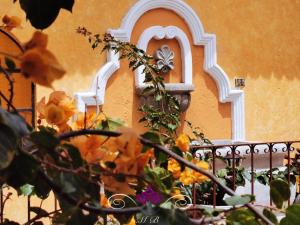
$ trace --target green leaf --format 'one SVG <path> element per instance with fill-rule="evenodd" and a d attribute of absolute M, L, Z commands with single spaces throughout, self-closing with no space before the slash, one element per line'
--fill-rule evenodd
<path fill-rule="evenodd" d="M 287 182 L 286 182 L 282 180 L 273 180 L 270 184 L 270 196 L 277 208 L 282 208 L 284 202 L 288 200 L 290 197 L 290 188 Z"/>
<path fill-rule="evenodd" d="M 17 144 L 17 138 L 14 132 L 7 126 L 3 124 L 0 124 L 0 170 L 7 168 L 10 165 L 14 158 L 15 152 L 16 154 Z"/>
<path fill-rule="evenodd" d="M 280 221 L 280 225 L 299 225 L 300 223 L 300 206 L 299 204 L 295 204 L 288 207 L 286 213 L 286 217 L 284 218 Z"/>
<path fill-rule="evenodd" d="M 275 224 L 278 224 L 278 222 L 277 218 L 271 211 L 266 208 L 263 210 L 263 215 L 267 217 L 269 220 Z"/>
<path fill-rule="evenodd" d="M 12 71 L 16 69 L 16 65 L 14 61 L 11 59 L 7 57 L 3 58 L 5 59 L 5 63 L 8 69 Z"/>
<path fill-rule="evenodd" d="M 64 144 L 63 146 L 68 152 L 68 153 L 72 160 L 72 166 L 73 164 L 74 168 L 78 168 L 82 166 L 83 166 L 83 160 L 81 156 L 80 152 L 77 148 L 73 146 L 68 144 Z"/>
<path fill-rule="evenodd" d="M 59 139 L 54 136 L 50 131 L 44 130 L 39 130 L 41 131 L 32 132 L 30 136 L 32 141 L 40 147 L 50 150 L 56 149 L 55 148 L 59 143 Z"/>
<path fill-rule="evenodd" d="M 81 209 L 77 209 L 72 215 L 71 218 L 67 221 L 66 225 L 94 225 L 97 220 L 97 215 L 94 214 L 90 212 L 87 215 L 83 214 L 82 210 Z"/>
<path fill-rule="evenodd" d="M 225 201 L 227 205 L 231 206 L 244 205 L 252 201 L 253 200 L 252 196 L 248 195 L 243 195 L 245 196 L 235 196 L 229 197 L 224 200 Z"/>
<path fill-rule="evenodd" d="M 7 178 L 6 183 L 10 186 L 18 190 L 20 187 L 26 184 L 30 184 L 34 186 L 33 181 L 36 179 L 38 171 L 38 167 L 36 161 L 32 159 L 32 158 L 28 156 L 23 154 L 19 154 L 18 156 L 17 154 L 9 167 L 8 172 L 9 176 Z"/>
<path fill-rule="evenodd" d="M 3 124 L 7 126 L 11 129 L 12 129 L 16 136 L 19 137 L 19 136 L 22 137 L 28 134 L 29 132 L 26 123 L 24 119 L 18 115 L 11 113 L 10 113 L 5 110 L 0 106 L 0 124 Z"/>
<path fill-rule="evenodd" d="M 259 221 L 257 219 L 252 212 L 251 212 L 247 209 L 242 208 L 233 211 L 227 216 L 226 220 L 226 224 L 229 225 L 260 225 Z"/>
<path fill-rule="evenodd" d="M 34 186 L 29 184 L 26 184 L 20 187 L 20 189 L 21 194 L 23 194 L 25 196 L 29 196 L 33 194 L 34 192 Z"/>
<path fill-rule="evenodd" d="M 157 144 L 161 144 L 163 143 L 159 134 L 158 133 L 149 131 L 149 132 L 144 133 L 142 136 L 144 138 L 152 142 Z"/>

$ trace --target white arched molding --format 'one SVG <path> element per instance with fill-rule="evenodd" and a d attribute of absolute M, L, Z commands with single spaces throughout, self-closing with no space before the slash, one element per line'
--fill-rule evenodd
<path fill-rule="evenodd" d="M 181 51 L 182 67 L 182 73 L 183 83 L 166 83 L 166 89 L 169 90 L 186 91 L 190 91 L 194 90 L 194 86 L 192 82 L 192 56 L 191 47 L 188 38 L 184 32 L 179 28 L 175 26 L 169 26 L 165 27 L 159 26 L 152 26 L 152 27 L 145 29 L 138 41 L 137 47 L 146 51 L 149 43 L 153 38 L 158 40 L 165 39 L 173 39 L 175 38 L 178 42 L 180 46 Z M 148 85 L 144 84 L 145 76 L 142 71 L 143 71 L 144 67 L 139 67 L 136 71 L 136 77 L 135 81 L 137 89 L 143 89 Z"/>
<path fill-rule="evenodd" d="M 204 62 L 203 66 L 204 70 L 212 76 L 217 85 L 219 93 L 219 101 L 223 103 L 227 102 L 231 102 L 232 111 L 232 137 L 233 141 L 241 141 L 245 140 L 245 121 L 244 98 L 244 94 L 242 90 L 236 90 L 232 89 L 227 75 L 225 72 L 217 63 L 216 38 L 214 34 L 205 33 L 202 24 L 197 15 L 191 7 L 182 0 L 140 0 L 135 4 L 134 4 L 122 21 L 121 27 L 116 30 L 109 29 L 108 32 L 113 35 L 117 39 L 123 41 L 130 41 L 131 34 L 134 27 L 139 18 L 145 13 L 152 9 L 163 8 L 174 12 L 184 19 L 190 30 L 193 38 L 193 45 L 204 45 Z M 83 93 L 78 93 L 75 95 L 77 99 L 78 108 L 81 112 L 85 110 L 85 105 L 90 105 L 103 104 L 104 100 L 106 84 L 111 75 L 120 67 L 119 60 L 119 55 L 108 52 L 107 62 L 97 73 L 92 86 L 91 91 Z"/>

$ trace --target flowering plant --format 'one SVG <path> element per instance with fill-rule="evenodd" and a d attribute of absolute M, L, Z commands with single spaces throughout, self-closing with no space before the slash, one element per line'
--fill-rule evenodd
<path fill-rule="evenodd" d="M 44 97 L 38 104 L 37 108 L 40 118 L 37 129 L 31 126 L 18 114 L 18 110 L 13 105 L 13 82 L 10 74 L 18 70 L 27 78 L 43 86 L 52 87 L 52 82 L 62 77 L 65 72 L 55 57 L 47 48 L 47 36 L 41 32 L 35 32 L 31 40 L 26 44 L 24 53 L 17 56 L 6 53 L 5 68 L 0 65 L 0 70 L 10 82 L 10 92 L 8 98 L 0 92 L 2 97 L 8 106 L 6 110 L 0 106 L 0 184 L 9 186 L 28 196 L 35 195 L 41 199 L 46 199 L 52 190 L 59 204 L 59 209 L 49 212 L 41 208 L 32 207 L 28 210 L 36 214 L 27 224 L 43 224 L 40 218 L 49 217 L 54 224 L 82 224 L 111 223 L 130 224 L 141 223 L 148 224 L 154 221 L 160 225 L 191 224 L 208 224 L 220 219 L 204 210 L 200 210 L 197 218 L 189 218 L 188 208 L 177 207 L 177 200 L 184 201 L 187 197 L 181 195 L 182 188 L 199 183 L 205 183 L 208 179 L 212 180 L 229 194 L 234 196 L 226 200 L 228 205 L 234 206 L 232 210 L 223 212 L 221 219 L 227 215 L 227 224 L 259 224 L 263 222 L 270 224 L 277 223 L 276 218 L 270 210 L 264 211 L 264 215 L 249 203 L 254 199 L 250 196 L 235 196 L 234 192 L 220 182 L 209 170 L 209 164 L 198 158 L 194 158 L 190 148 L 190 138 L 184 134 L 177 135 L 176 131 L 180 124 L 178 101 L 164 89 L 164 82 L 157 67 L 151 63 L 153 58 L 132 44 L 121 42 L 106 34 L 103 39 L 81 27 L 78 32 L 88 37 L 94 48 L 103 43 L 104 50 L 112 50 L 121 54 L 121 58 L 129 58 L 129 67 L 135 69 L 143 65 L 147 83 L 151 84 L 145 91 L 153 91 L 157 102 L 169 107 L 163 112 L 158 107 L 145 105 L 140 108 L 144 115 L 140 122 L 145 122 L 150 131 L 140 136 L 132 129 L 105 116 L 102 112 L 81 114 L 76 112 L 72 98 L 60 91 L 54 91 L 49 97 L 48 102 Z M 38 28 L 46 28 L 54 21 L 61 8 L 71 10 L 74 0 L 44 0 L 44 8 L 39 0 L 33 1 L 18 0 L 33 25 Z M 271 193 L 276 206 L 281 208 L 288 197 L 288 188 L 283 181 L 277 181 L 271 185 L 275 187 Z M 293 215 L 300 210 L 299 204 L 288 208 L 283 224 L 297 224 L 298 218 Z M 14 18 L 5 17 L 3 21 L 8 29 L 18 26 L 18 21 Z M 17 224 L 19 223 L 3 219 L 3 202 L 1 210 L 1 224 Z M 20 60 L 20 69 L 15 66 L 14 60 Z M 235 206 L 242 204 L 241 208 L 236 209 Z M 275 191 L 281 188 L 285 190 L 282 192 Z M 152 216 L 156 217 L 152 220 L 146 220 Z M 49 14 L 42 13 L 48 10 Z"/>

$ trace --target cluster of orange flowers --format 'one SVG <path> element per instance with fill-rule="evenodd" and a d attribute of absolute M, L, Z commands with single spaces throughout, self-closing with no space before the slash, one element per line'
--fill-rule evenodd
<path fill-rule="evenodd" d="M 189 185 L 195 183 L 201 183 L 208 180 L 208 177 L 191 169 L 186 167 L 182 172 L 180 164 L 174 159 L 172 157 L 168 162 L 168 169 L 172 174 L 175 179 L 179 179 L 179 181 L 185 185 Z M 190 143 L 188 135 L 182 134 L 177 138 L 176 142 L 176 145 L 181 151 L 186 152 L 189 150 Z M 192 162 L 199 167 L 205 170 L 209 170 L 209 165 L 207 162 L 198 160 L 199 159 L 193 159 Z"/>
<path fill-rule="evenodd" d="M 73 138 L 70 143 L 79 149 L 82 156 L 88 163 L 100 163 L 102 166 L 108 173 L 104 173 L 102 180 L 105 186 L 105 189 L 114 193 L 135 194 L 135 190 L 131 187 L 136 181 L 136 176 L 141 175 L 145 166 L 153 155 L 152 149 L 142 154 L 142 149 L 143 147 L 138 138 L 138 134 L 131 128 L 122 127 L 118 130 L 123 134 L 116 138 L 111 138 L 107 139 L 100 136 L 84 136 Z M 119 181 L 114 175 L 118 174 L 130 175 L 132 176 L 125 176 L 123 181 Z M 106 166 L 106 162 L 113 162 L 115 166 L 113 169 Z"/>
<path fill-rule="evenodd" d="M 24 46 L 24 51 L 21 55 L 15 56 L 10 56 L 15 59 L 20 61 L 20 66 L 21 72 L 25 77 L 29 79 L 33 82 L 46 87 L 52 87 L 53 81 L 62 78 L 66 72 L 60 64 L 52 52 L 47 49 L 48 39 L 47 35 L 39 31 L 35 31 L 32 37 Z M 3 24 L 5 24 L 0 26 L 6 30 L 10 31 L 14 28 L 21 26 L 21 21 L 18 17 L 12 16 L 10 17 L 6 15 L 2 19 Z"/>
<path fill-rule="evenodd" d="M 140 176 L 145 166 L 153 155 L 153 151 L 152 150 L 142 153 L 143 146 L 138 139 L 138 134 L 131 128 L 122 127 L 118 130 L 123 134 L 116 138 L 109 138 L 101 136 L 90 135 L 84 136 L 79 136 L 71 139 L 71 144 L 78 148 L 83 159 L 84 159 L 89 163 L 101 163 L 99 164 L 111 174 L 102 176 L 102 181 L 106 184 L 110 184 L 104 187 L 110 191 L 115 193 L 134 194 L 134 189 L 132 189 L 130 184 L 136 182 L 135 178 L 126 177 L 124 181 L 121 182 L 114 178 L 113 174 L 124 174 L 134 176 Z M 50 94 L 47 104 L 44 96 L 37 105 L 37 109 L 40 119 L 45 120 L 47 124 L 57 126 L 60 132 L 70 131 L 72 129 L 81 129 L 85 126 L 95 125 L 99 123 L 103 118 L 96 116 L 95 113 L 85 115 L 80 112 L 77 116 L 77 120 L 70 125 L 68 123 L 71 117 L 75 115 L 75 107 L 73 99 L 65 94 L 63 91 L 56 91 Z M 115 168 L 111 169 L 106 166 L 107 161 L 115 164 Z"/>

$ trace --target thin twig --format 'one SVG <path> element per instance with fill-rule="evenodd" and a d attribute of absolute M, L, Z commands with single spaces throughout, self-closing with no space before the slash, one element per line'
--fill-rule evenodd
<path fill-rule="evenodd" d="M 2 72 L 7 80 L 8 80 L 9 84 L 9 88 L 8 90 L 10 94 L 7 105 L 7 111 L 10 111 L 11 106 L 13 103 L 14 91 L 14 87 L 13 82 L 15 81 L 13 81 L 10 73 L 0 66 L 0 72 Z"/>
<path fill-rule="evenodd" d="M 149 140 L 142 137 L 140 137 L 141 142 L 146 145 L 154 148 L 163 152 L 173 158 L 180 163 L 181 163 L 195 171 L 200 173 L 208 177 L 214 182 L 222 189 L 228 194 L 232 196 L 237 196 L 233 190 L 229 188 L 225 185 L 221 183 L 217 177 L 213 174 L 201 168 L 181 157 L 175 153 L 164 147 L 160 145 L 154 143 Z M 122 135 L 120 134 L 122 133 L 100 130 L 85 130 L 81 131 L 73 132 L 63 134 L 58 137 L 61 140 L 65 139 L 69 137 L 73 137 L 76 135 L 83 135 L 87 134 L 100 135 L 107 135 L 105 136 L 112 134 L 116 136 Z M 248 203 L 249 204 L 245 204 L 245 206 L 264 222 L 269 225 L 274 225 L 269 219 L 262 214 L 259 210 L 255 208 L 252 204 Z M 137 210 L 137 208 L 135 208 L 131 210 Z M 92 207 L 91 210 L 95 210 Z M 126 208 L 127 210 L 131 208 Z"/>
<path fill-rule="evenodd" d="M 22 225 L 29 225 L 42 218 L 51 216 L 52 215 L 56 213 L 61 212 L 61 209 L 60 209 L 53 211 L 46 214 L 41 214 L 34 217 Z"/>

